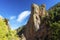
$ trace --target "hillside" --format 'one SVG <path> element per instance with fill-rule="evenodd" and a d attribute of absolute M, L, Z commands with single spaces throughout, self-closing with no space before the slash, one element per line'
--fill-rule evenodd
<path fill-rule="evenodd" d="M 60 33 L 60 3 L 57 4 L 48 10 L 50 16 L 49 23 L 51 30 L 51 40 L 60 40 L 60 35 L 59 37 Z"/>
<path fill-rule="evenodd" d="M 24 26 L 17 28 L 19 29 L 13 30 L 12 31 L 8 23 L 9 20 L 5 18 L 1 18 L 0 16 L 0 40 L 60 40 L 60 3 L 59 3 L 55 5 L 48 10 L 46 12 L 45 5 L 45 4 L 42 5 L 32 4 L 31 8 L 31 12 L 30 17 L 26 25 L 22 25 Z"/>
<path fill-rule="evenodd" d="M 26 40 L 60 40 L 60 3 L 57 4 L 52 7 L 47 11 L 45 10 L 45 8 L 44 8 L 46 6 L 42 5 L 42 7 L 40 6 L 40 11 L 39 11 L 39 6 L 34 4 L 34 5 L 32 5 L 31 15 L 30 15 L 30 18 L 26 26 L 26 25 L 22 29 L 20 28 L 18 30 L 20 30 L 20 31 L 17 32 L 19 36 L 21 36 L 21 34 L 24 34 L 26 38 Z M 34 21 L 34 18 L 33 18 L 34 13 L 37 13 L 36 15 L 39 15 L 38 13 L 41 12 L 42 14 L 40 14 L 40 24 L 38 23 L 37 26 L 36 25 L 34 25 L 34 23 L 33 22 L 36 22 L 37 23 L 39 19 L 39 18 L 37 18 L 37 22 L 36 21 Z M 48 13 L 48 15 L 47 16 L 42 17 L 43 15 L 45 15 L 44 13 Z M 41 25 L 38 27 L 38 25 Z M 44 12 L 44 10 L 46 11 Z M 41 10 L 41 9 L 43 9 Z M 37 31 L 37 30 L 39 30 Z M 35 33 L 35 32 L 37 32 Z M 20 34 L 20 33 L 22 33 Z M 43 10 L 43 11 L 42 11 Z M 36 27 L 35 26 L 36 26 Z M 40 27 L 40 28 L 39 28 Z M 20 29 L 21 29 L 21 30 Z M 35 35 L 36 35 L 36 36 Z M 39 36 L 40 35 L 40 36 Z"/>
<path fill-rule="evenodd" d="M 0 17 L 0 40 L 19 40 L 18 36 L 16 35 L 16 31 L 15 30 L 11 30 L 8 24 L 8 20 Z"/>

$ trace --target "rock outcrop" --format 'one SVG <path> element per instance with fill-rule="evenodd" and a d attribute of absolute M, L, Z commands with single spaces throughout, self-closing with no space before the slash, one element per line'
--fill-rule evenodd
<path fill-rule="evenodd" d="M 23 30 L 21 30 L 18 34 L 21 32 L 23 32 L 24 37 L 25 35 L 26 40 L 44 40 L 47 34 L 47 27 L 46 22 L 47 20 L 46 19 L 48 16 L 48 14 L 45 8 L 45 5 L 44 4 L 40 6 L 36 5 L 37 4 L 32 4 L 32 7 L 30 17 L 28 23 L 24 26 Z"/>

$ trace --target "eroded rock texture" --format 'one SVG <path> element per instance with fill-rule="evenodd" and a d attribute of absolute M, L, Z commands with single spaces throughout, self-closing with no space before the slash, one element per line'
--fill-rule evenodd
<path fill-rule="evenodd" d="M 48 14 L 45 9 L 45 5 L 44 4 L 40 6 L 39 6 L 35 4 L 33 4 L 31 10 L 31 12 L 29 20 L 25 27 L 24 27 L 22 31 L 23 31 L 23 35 L 25 36 L 26 40 L 45 40 L 45 36 L 46 37 L 48 33 L 47 32 L 47 28 L 48 28 L 46 24 L 46 20 L 47 22 L 46 18 L 48 17 Z"/>
<path fill-rule="evenodd" d="M 33 4 L 32 6 L 30 18 L 25 28 L 25 30 L 24 34 L 26 38 L 26 40 L 44 40 L 45 36 L 46 38 L 47 32 L 46 23 L 45 25 L 46 21 L 46 19 L 44 19 L 46 16 L 48 16 L 48 14 L 45 9 L 45 5 L 37 6 L 39 5 Z M 43 21 L 44 20 L 45 20 L 45 22 Z"/>

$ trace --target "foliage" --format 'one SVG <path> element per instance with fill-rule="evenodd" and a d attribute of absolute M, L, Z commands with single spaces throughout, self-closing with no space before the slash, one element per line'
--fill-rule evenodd
<path fill-rule="evenodd" d="M 60 40 L 60 4 L 58 4 L 56 5 L 48 11 L 49 13 L 49 15 L 50 19 L 48 20 L 49 24 L 50 27 L 52 32 L 51 33 L 51 40 Z"/>
<path fill-rule="evenodd" d="M 18 35 L 17 37 L 16 31 L 10 30 L 9 30 L 8 26 L 3 18 L 0 18 L 0 40 L 19 40 Z"/>
<path fill-rule="evenodd" d="M 7 35 L 7 38 L 10 40 L 19 40 L 18 35 L 17 37 L 16 31 L 10 30 L 9 31 Z"/>

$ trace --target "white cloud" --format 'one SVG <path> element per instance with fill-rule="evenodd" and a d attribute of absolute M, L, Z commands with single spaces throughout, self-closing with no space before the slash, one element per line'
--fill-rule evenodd
<path fill-rule="evenodd" d="M 11 20 L 15 19 L 17 17 L 15 16 L 11 16 L 10 19 Z"/>
<path fill-rule="evenodd" d="M 31 12 L 29 11 L 24 11 L 18 15 L 18 17 L 17 21 L 20 22 L 24 20 L 28 15 L 30 15 Z"/>
<path fill-rule="evenodd" d="M 3 18 L 2 14 L 1 16 L 0 14 L 0 18 Z"/>

